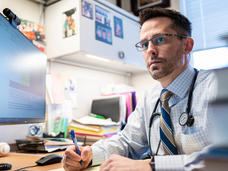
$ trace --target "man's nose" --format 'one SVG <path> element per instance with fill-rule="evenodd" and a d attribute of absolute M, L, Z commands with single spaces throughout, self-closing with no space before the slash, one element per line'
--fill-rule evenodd
<path fill-rule="evenodd" d="M 147 52 L 147 54 L 149 54 L 151 56 L 157 56 L 158 52 L 158 50 L 156 46 L 151 42 L 153 41 L 149 41 Z"/>

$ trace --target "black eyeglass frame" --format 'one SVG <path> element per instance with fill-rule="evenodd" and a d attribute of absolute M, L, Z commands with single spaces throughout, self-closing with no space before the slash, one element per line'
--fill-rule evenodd
<path fill-rule="evenodd" d="M 158 37 L 161 36 L 165 36 L 170 37 L 174 36 L 182 39 L 184 38 L 188 38 L 188 36 L 186 35 L 179 34 L 165 33 L 160 33 L 153 36 L 153 37 L 148 40 L 143 40 L 135 44 L 136 49 L 139 51 L 143 51 L 147 49 L 148 48 L 144 48 L 140 45 L 143 43 L 149 42 L 148 43 L 151 41 L 154 46 L 158 46 L 160 45 L 156 45 L 153 40 L 153 39 Z"/>

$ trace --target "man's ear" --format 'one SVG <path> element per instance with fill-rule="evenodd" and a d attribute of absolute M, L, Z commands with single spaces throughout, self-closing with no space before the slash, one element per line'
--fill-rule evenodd
<path fill-rule="evenodd" d="M 194 40 L 190 37 L 188 37 L 186 41 L 184 52 L 186 56 L 187 55 L 192 51 L 194 43 Z"/>

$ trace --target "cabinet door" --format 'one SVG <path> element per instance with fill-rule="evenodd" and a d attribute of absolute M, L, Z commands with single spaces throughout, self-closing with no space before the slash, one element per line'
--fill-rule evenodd
<path fill-rule="evenodd" d="M 119 8 L 111 4 L 109 6 L 105 5 L 109 3 L 102 3 L 91 1 L 86 2 L 91 3 L 94 13 L 93 19 L 92 20 L 87 17 L 81 16 L 80 27 L 80 48 L 82 51 L 86 51 L 92 54 L 120 61 L 121 62 L 134 65 L 136 66 L 145 67 L 144 61 L 141 52 L 138 52 L 135 47 L 135 44 L 139 41 L 140 27 L 138 23 L 138 18 Z"/>
<path fill-rule="evenodd" d="M 79 31 L 80 23 L 79 24 L 80 18 L 80 1 L 78 0 L 63 0 L 65 1 L 60 1 L 51 5 L 46 7 L 45 10 L 45 30 L 46 34 L 47 54 L 48 58 L 55 58 L 71 54 L 75 52 L 80 50 L 80 45 L 79 41 L 80 35 Z M 66 34 L 65 30 L 66 24 L 67 24 L 68 33 Z M 71 24 L 67 23 L 66 23 L 67 21 L 71 22 Z M 74 27 L 74 30 L 72 30 L 72 27 Z"/>
<path fill-rule="evenodd" d="M 102 0 L 66 0 L 64 1 L 60 1 L 47 7 L 46 10 L 45 22 L 46 30 L 47 52 L 48 58 L 52 58 L 71 61 L 69 62 L 81 63 L 98 67 L 106 67 L 114 68 L 131 72 L 145 71 L 145 64 L 141 52 L 138 52 L 135 47 L 135 43 L 139 41 L 139 37 L 140 27 L 137 21 L 138 18 L 112 4 Z M 71 12 L 74 11 L 75 34 L 67 37 L 64 33 L 64 23 L 66 14 Z M 111 63 L 96 62 L 86 58 L 88 54 L 97 56 L 106 59 L 110 59 Z M 89 10 L 86 14 L 85 10 Z"/>

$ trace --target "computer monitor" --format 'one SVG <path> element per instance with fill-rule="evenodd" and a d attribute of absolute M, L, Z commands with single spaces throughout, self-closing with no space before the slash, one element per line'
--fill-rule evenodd
<path fill-rule="evenodd" d="M 100 115 L 107 119 L 107 118 L 111 118 L 113 122 L 119 122 L 123 123 L 125 122 L 126 112 L 126 104 L 125 100 L 123 96 L 103 96 L 92 100 L 91 111 L 91 113 L 95 114 Z"/>
<path fill-rule="evenodd" d="M 34 123 L 43 122 L 45 117 L 45 86 L 46 64 L 47 59 L 45 54 L 43 53 L 33 45 L 31 41 L 26 38 L 18 29 L 14 27 L 7 21 L 1 13 L 0 16 L 0 81 L 0 124 L 25 123 Z"/>

